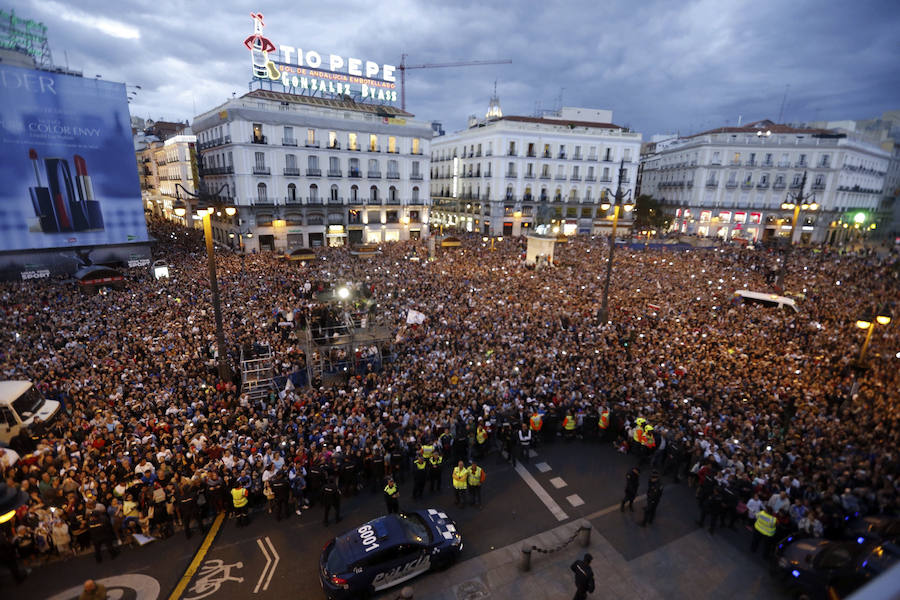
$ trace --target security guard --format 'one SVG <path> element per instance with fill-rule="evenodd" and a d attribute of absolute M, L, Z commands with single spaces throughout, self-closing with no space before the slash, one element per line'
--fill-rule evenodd
<path fill-rule="evenodd" d="M 428 460 L 429 464 L 428 472 L 428 476 L 430 484 L 430 490 L 433 494 L 434 491 L 441 492 L 441 480 L 443 459 L 440 453 L 435 451 Z"/>
<path fill-rule="evenodd" d="M 624 512 L 625 504 L 629 503 L 629 510 L 633 512 L 633 503 L 638 491 L 640 476 L 640 469 L 637 467 L 633 467 L 626 475 L 626 479 L 625 496 L 621 503 L 620 510 Z"/>
<path fill-rule="evenodd" d="M 565 433 L 565 438 L 569 441 L 573 440 L 575 436 L 575 431 L 577 423 L 572 411 L 568 410 L 565 417 L 563 422 L 563 426 Z"/>
<path fill-rule="evenodd" d="M 485 471 L 473 461 L 467 471 L 468 485 L 468 489 L 471 500 L 471 504 L 474 506 L 481 506 L 481 486 L 485 479 Z"/>
<path fill-rule="evenodd" d="M 647 499 L 647 503 L 644 509 L 643 521 L 641 522 L 641 526 L 645 526 L 649 523 L 652 524 L 659 503 L 662 495 L 662 486 L 660 476 L 657 470 L 653 470 L 648 482 Z"/>
<path fill-rule="evenodd" d="M 476 432 L 475 441 L 476 439 L 475 455 L 480 458 L 485 455 L 486 445 L 488 434 L 482 422 L 482 418 L 480 418 L 476 428 Z"/>
<path fill-rule="evenodd" d="M 413 463 L 413 491 L 412 498 L 415 499 L 422 497 L 424 491 L 427 475 L 427 471 L 428 464 L 421 452 Z"/>
<path fill-rule="evenodd" d="M 399 490 L 393 478 L 394 477 L 388 477 L 388 481 L 383 490 L 388 514 L 395 513 L 399 513 Z"/>
<path fill-rule="evenodd" d="M 240 478 L 236 478 L 231 491 L 231 495 L 235 514 L 237 515 L 237 526 L 242 527 L 248 524 L 248 501 L 249 491 L 242 485 Z"/>
<path fill-rule="evenodd" d="M 521 429 L 518 433 L 518 437 L 520 448 L 520 456 L 522 460 L 527 460 L 529 451 L 532 441 L 532 432 L 528 429 L 527 425 L 523 422 Z"/>
<path fill-rule="evenodd" d="M 421 453 L 425 460 L 429 460 L 435 449 L 434 444 L 430 443 L 426 443 L 421 446 Z"/>
<path fill-rule="evenodd" d="M 113 542 L 115 537 L 110 518 L 103 508 L 95 508 L 91 513 L 88 521 L 90 538 L 94 547 L 96 560 L 99 564 L 102 560 L 101 550 L 104 544 L 114 560 L 120 551 L 113 547 Z"/>
<path fill-rule="evenodd" d="M 765 537 L 764 555 L 769 556 L 771 549 L 772 541 L 776 531 L 777 522 L 776 517 L 769 513 L 765 506 L 758 512 L 754 527 L 753 538 L 751 546 L 751 552 L 755 553 L 761 540 Z"/>
<path fill-rule="evenodd" d="M 602 441 L 604 439 L 608 431 L 610 416 L 610 411 L 604 406 L 600 411 L 598 421 L 598 433 Z"/>
<path fill-rule="evenodd" d="M 535 409 L 529 420 L 529 424 L 532 434 L 536 436 L 540 436 L 540 432 L 542 428 L 543 424 L 543 418 L 541 414 Z"/>
<path fill-rule="evenodd" d="M 178 488 L 178 510 L 183 527 L 184 527 L 186 538 L 190 540 L 191 534 L 190 523 L 195 517 L 199 524 L 200 520 L 199 515 L 195 515 L 196 509 L 197 494 L 191 480 L 186 477 L 182 477 L 181 485 Z"/>
<path fill-rule="evenodd" d="M 290 513 L 288 504 L 290 493 L 288 477 L 285 472 L 284 468 L 278 470 L 274 477 L 270 480 L 270 485 L 274 495 L 274 499 L 276 522 L 288 517 Z"/>
<path fill-rule="evenodd" d="M 324 517 L 323 521 L 324 525 L 329 525 L 329 516 L 331 508 L 335 508 L 335 523 L 340 522 L 340 491 L 337 484 L 333 478 L 328 478 L 321 489 L 321 498 L 324 510 Z"/>
<path fill-rule="evenodd" d="M 465 507 L 465 497 L 467 488 L 468 476 L 468 472 L 462 460 L 460 460 L 457 467 L 453 469 L 452 480 L 455 493 L 455 505 L 459 507 Z"/>

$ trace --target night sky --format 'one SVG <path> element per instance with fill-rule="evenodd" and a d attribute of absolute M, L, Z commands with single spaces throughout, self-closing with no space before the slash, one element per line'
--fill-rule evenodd
<path fill-rule="evenodd" d="M 783 122 L 873 118 L 900 105 L 900 2 L 892 1 L 642 1 L 417 1 L 256 2 L 200 2 L 128 0 L 30 1 L 14 0 L 7 4 L 20 16 L 42 21 L 48 26 L 54 61 L 78 70 L 86 76 L 142 85 L 132 104 L 132 114 L 146 118 L 184 121 L 248 90 L 250 56 L 241 41 L 252 32 L 251 10 L 265 14 L 266 33 L 275 43 L 399 65 L 401 52 L 409 53 L 409 65 L 473 59 L 513 59 L 510 65 L 408 71 L 407 106 L 420 119 L 441 121 L 448 132 L 464 128 L 467 115 L 485 113 L 495 78 L 504 114 L 529 115 L 561 105 L 613 109 L 615 122 L 649 135 L 667 132 L 691 133 L 718 126 L 766 118 L 777 119 L 788 84 Z"/>

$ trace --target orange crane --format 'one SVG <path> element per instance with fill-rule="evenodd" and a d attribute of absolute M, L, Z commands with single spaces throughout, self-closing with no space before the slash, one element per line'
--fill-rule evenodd
<path fill-rule="evenodd" d="M 405 95 L 405 87 L 406 71 L 413 69 L 436 68 L 453 67 L 474 66 L 501 64 L 512 64 L 512 59 L 488 60 L 476 60 L 460 61 L 444 63 L 437 63 L 413 65 L 406 64 L 407 54 L 403 53 L 398 67 L 401 75 L 401 109 L 405 110 L 406 106 Z"/>

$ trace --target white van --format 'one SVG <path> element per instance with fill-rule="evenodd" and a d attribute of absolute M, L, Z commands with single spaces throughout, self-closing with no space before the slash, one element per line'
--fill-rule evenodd
<path fill-rule="evenodd" d="M 746 303 L 754 303 L 766 306 L 780 309 L 786 307 L 790 308 L 795 312 L 800 312 L 794 299 L 787 297 L 769 293 L 757 292 L 746 290 L 735 290 L 734 295 Z"/>
<path fill-rule="evenodd" d="M 23 426 L 32 426 L 36 417 L 42 425 L 56 419 L 61 405 L 58 401 L 46 400 L 30 381 L 21 381 L 0 381 L 0 441 L 6 444 L 17 435 Z"/>

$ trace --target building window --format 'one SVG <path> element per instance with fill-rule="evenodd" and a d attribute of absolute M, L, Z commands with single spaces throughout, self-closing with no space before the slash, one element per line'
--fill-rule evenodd
<path fill-rule="evenodd" d="M 351 158 L 349 161 L 349 175 L 353 177 L 360 177 L 359 163 L 359 159 L 355 158 Z"/>
<path fill-rule="evenodd" d="M 397 191 L 396 187 L 392 186 L 389 189 L 389 196 L 388 198 L 391 203 L 396 203 L 397 201 Z"/>
<path fill-rule="evenodd" d="M 263 135 L 263 131 L 262 124 L 258 123 L 254 123 L 252 127 L 253 128 L 252 143 L 265 143 L 265 136 Z"/>
<path fill-rule="evenodd" d="M 296 185 L 292 183 L 288 185 L 288 201 L 291 202 L 296 202 L 297 197 L 296 194 Z"/>
<path fill-rule="evenodd" d="M 370 199 L 377 202 L 379 198 L 378 187 L 374 185 L 370 187 Z"/>
<path fill-rule="evenodd" d="M 315 129 L 309 128 L 307 131 L 307 135 L 306 144 L 310 146 L 311 146 L 315 145 L 316 141 L 315 136 Z"/>
<path fill-rule="evenodd" d="M 515 156 L 516 154 L 516 145 L 515 141 L 510 141 L 509 144 L 508 155 L 511 156 Z"/>
<path fill-rule="evenodd" d="M 336 185 L 332 185 L 330 191 L 330 201 L 335 202 L 337 202 L 339 198 L 338 193 L 338 186 Z"/>
<path fill-rule="evenodd" d="M 358 186 L 354 185 L 352 185 L 350 191 L 350 199 L 352 203 L 354 203 L 358 202 Z"/>
<path fill-rule="evenodd" d="M 337 149 L 338 147 L 337 135 L 335 131 L 329 131 L 328 136 L 328 148 L 333 149 Z"/>
<path fill-rule="evenodd" d="M 388 223 L 395 224 L 399 222 L 398 213 L 396 210 L 387 210 L 386 213 L 386 222 Z"/>
<path fill-rule="evenodd" d="M 292 154 L 286 154 L 286 163 L 285 165 L 287 169 L 296 169 L 296 155 Z"/>
<path fill-rule="evenodd" d="M 310 170 L 317 170 L 318 168 L 318 160 L 316 155 L 309 155 L 308 158 L 308 167 L 306 167 Z"/>
<path fill-rule="evenodd" d="M 418 161 L 413 161 L 411 164 L 411 174 L 414 176 L 419 176 L 420 174 L 420 162 Z"/>
<path fill-rule="evenodd" d="M 267 202 L 267 189 L 265 183 L 259 183 L 257 186 L 257 198 L 258 202 L 263 203 Z"/>
<path fill-rule="evenodd" d="M 368 148 L 370 152 L 374 152 L 378 151 L 378 136 L 374 134 L 370 134 L 369 139 L 369 146 Z"/>
<path fill-rule="evenodd" d="M 388 152 L 391 153 L 397 153 L 397 144 L 396 137 L 392 136 L 388 136 Z"/>
<path fill-rule="evenodd" d="M 393 159 L 388 161 L 387 167 L 388 171 L 387 176 L 390 177 L 398 178 L 399 174 L 398 161 Z"/>
<path fill-rule="evenodd" d="M 309 188 L 309 199 L 312 203 L 313 202 L 318 200 L 318 188 L 316 184 L 311 184 Z"/>
<path fill-rule="evenodd" d="M 288 126 L 284 126 L 283 130 L 284 142 L 287 143 L 294 143 L 293 127 Z"/>
<path fill-rule="evenodd" d="M 379 173 L 380 170 L 378 160 L 376 159 L 369 159 L 368 166 L 369 173 L 373 174 L 375 173 Z"/>
<path fill-rule="evenodd" d="M 359 150 L 358 141 L 358 137 L 356 133 L 348 133 L 348 146 L 350 150 L 355 151 Z"/>
<path fill-rule="evenodd" d="M 412 154 L 420 154 L 421 152 L 420 143 L 420 139 L 418 138 L 413 138 L 412 141 Z"/>
<path fill-rule="evenodd" d="M 340 162 L 338 157 L 329 157 L 329 174 L 332 175 L 338 173 L 340 170 Z"/>
<path fill-rule="evenodd" d="M 265 169 L 265 154 L 262 152 L 255 152 L 255 166 L 260 169 Z"/>
<path fill-rule="evenodd" d="M 419 199 L 419 188 L 415 185 L 412 189 L 412 201 L 416 203 Z"/>
<path fill-rule="evenodd" d="M 605 150 L 604 160 L 607 161 L 611 161 L 613 160 L 612 149 L 608 146 Z"/>
<path fill-rule="evenodd" d="M 626 148 L 625 150 L 624 148 L 624 161 L 627 162 L 631 162 L 631 150 L 630 148 Z"/>

